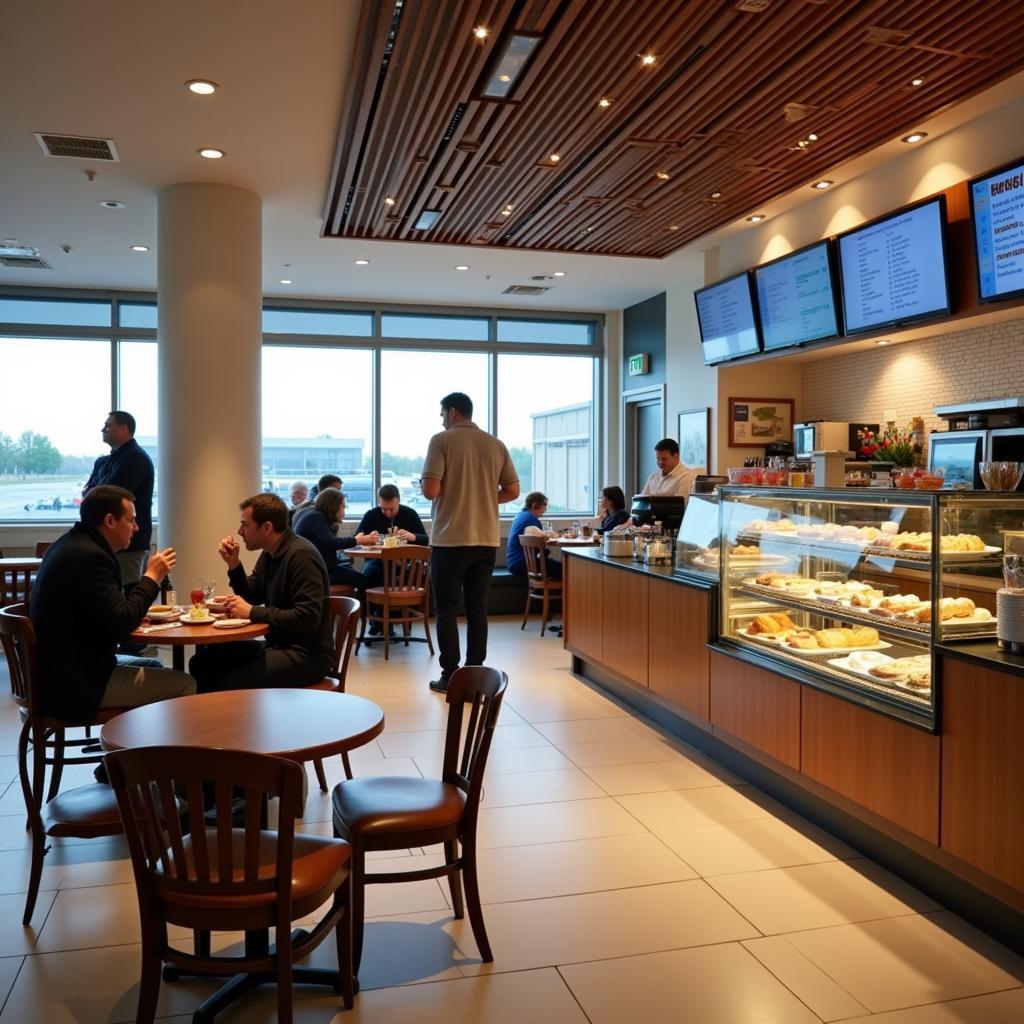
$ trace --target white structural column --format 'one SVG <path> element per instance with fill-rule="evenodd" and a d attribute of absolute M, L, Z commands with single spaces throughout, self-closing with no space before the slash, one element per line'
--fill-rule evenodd
<path fill-rule="evenodd" d="M 188 591 L 203 578 L 215 578 L 220 593 L 226 586 L 226 568 L 216 552 L 220 537 L 237 531 L 239 500 L 261 489 L 261 455 L 260 359 L 261 347 L 261 197 L 247 190 L 219 184 L 185 183 L 164 188 L 159 195 L 158 251 L 159 507 L 159 544 L 176 548 L 179 562 L 171 577 L 181 603 L 188 602 Z"/>

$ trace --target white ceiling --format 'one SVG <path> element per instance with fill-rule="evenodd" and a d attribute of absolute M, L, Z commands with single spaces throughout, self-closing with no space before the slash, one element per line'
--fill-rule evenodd
<path fill-rule="evenodd" d="M 499 306 L 527 309 L 611 310 L 631 305 L 700 272 L 704 250 L 740 227 L 730 227 L 662 260 L 652 260 L 319 238 L 320 222 L 361 0 L 179 0 L 156 4 L 109 0 L 99 5 L 70 0 L 5 4 L 3 58 L 4 102 L 0 106 L 0 235 L 38 248 L 53 270 L 0 269 L 0 285 L 156 290 L 157 195 L 163 187 L 185 181 L 221 182 L 248 188 L 262 196 L 264 291 L 268 295 Z M 121 160 L 119 164 L 46 158 L 34 138 L 35 131 L 113 138 Z M 557 270 L 566 272 L 543 297 L 525 298 L 501 295 L 505 288 Z M 192 78 L 211 78 L 221 87 L 213 97 L 193 96 L 183 85 Z M 195 153 L 203 145 L 225 150 L 223 161 L 204 160 Z M 889 157 L 881 151 L 856 163 L 858 172 Z M 106 210 L 96 204 L 111 199 L 126 203 L 124 210 Z M 962 120 L 955 113 L 943 116 L 945 130 Z M 976 99 L 963 106 L 975 115 L 984 102 Z M 134 242 L 151 246 L 147 254 L 131 253 Z M 791 206 L 804 198 L 796 195 L 773 206 Z M 354 266 L 354 258 L 370 259 L 370 266 Z M 453 270 L 460 262 L 471 266 L 467 273 Z M 85 170 L 98 172 L 91 183 Z"/>

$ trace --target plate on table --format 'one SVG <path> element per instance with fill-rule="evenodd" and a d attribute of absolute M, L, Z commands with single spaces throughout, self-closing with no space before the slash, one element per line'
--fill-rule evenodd
<path fill-rule="evenodd" d="M 174 621 L 180 618 L 181 614 L 179 609 L 176 608 L 165 611 L 158 612 L 151 610 L 146 614 L 152 623 L 160 623 Z"/>
<path fill-rule="evenodd" d="M 223 597 L 219 598 L 212 598 L 204 603 L 209 612 L 214 613 L 224 613 L 227 611 L 227 607 L 225 603 L 225 599 Z"/>
<path fill-rule="evenodd" d="M 250 625 L 250 620 L 241 618 L 222 618 L 213 622 L 214 628 L 223 629 L 232 629 Z"/>
<path fill-rule="evenodd" d="M 179 616 L 179 620 L 182 624 L 191 625 L 209 625 L 215 623 L 215 619 L 212 615 L 208 614 L 202 618 L 191 617 L 188 613 Z"/>

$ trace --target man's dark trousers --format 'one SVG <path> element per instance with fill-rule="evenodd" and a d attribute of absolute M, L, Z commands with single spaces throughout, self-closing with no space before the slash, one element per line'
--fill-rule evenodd
<path fill-rule="evenodd" d="M 466 665 L 482 665 L 486 657 L 488 627 L 486 601 L 497 552 L 497 548 L 486 546 L 460 546 L 456 547 L 432 547 L 431 574 L 442 680 L 447 681 L 460 664 L 460 644 L 457 619 L 460 596 L 463 601 L 467 623 L 467 638 Z"/>

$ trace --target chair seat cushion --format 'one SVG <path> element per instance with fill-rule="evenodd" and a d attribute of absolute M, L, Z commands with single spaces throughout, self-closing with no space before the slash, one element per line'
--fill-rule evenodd
<path fill-rule="evenodd" d="M 341 839 L 301 834 L 295 834 L 292 881 L 293 919 L 313 911 L 329 897 L 344 878 L 351 853 L 351 846 Z M 211 896 L 165 890 L 161 894 L 165 902 L 198 909 L 214 908 L 237 909 L 272 906 L 276 899 L 274 892 L 234 896 Z M 271 879 L 276 872 L 277 842 L 278 837 L 275 831 L 264 830 L 260 832 L 258 878 Z M 243 829 L 233 829 L 231 834 L 233 851 L 234 878 L 244 878 L 244 853 L 245 833 Z M 208 855 L 213 880 L 217 880 L 217 832 L 209 827 L 205 830 Z M 194 844 L 191 836 L 185 836 L 182 844 L 190 867 L 194 864 Z"/>
<path fill-rule="evenodd" d="M 121 819 L 114 791 L 107 785 L 94 783 L 59 793 L 53 800 L 45 804 L 42 809 L 44 830 L 50 835 L 61 836 L 89 837 L 119 834 L 122 830 Z"/>
<path fill-rule="evenodd" d="M 366 590 L 366 597 L 368 601 L 379 604 L 384 603 L 386 593 L 391 604 L 420 604 L 426 599 L 426 590 L 422 588 L 414 588 L 392 589 L 386 592 L 384 587 L 373 587 Z"/>
<path fill-rule="evenodd" d="M 302 687 L 305 689 L 316 690 L 340 693 L 344 691 L 341 683 L 338 679 L 328 676 L 315 683 Z"/>
<path fill-rule="evenodd" d="M 438 780 L 415 777 L 371 777 L 344 781 L 335 786 L 332 795 L 333 810 L 336 820 L 345 826 L 349 833 L 371 836 L 433 830 L 455 825 L 461 820 L 465 806 L 465 794 L 458 787 Z"/>

